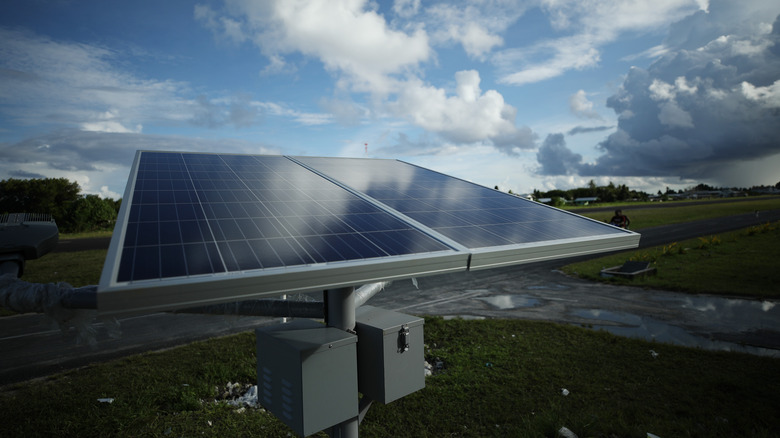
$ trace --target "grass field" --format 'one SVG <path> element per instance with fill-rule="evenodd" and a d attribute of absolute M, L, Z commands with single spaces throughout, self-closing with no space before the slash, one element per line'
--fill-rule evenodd
<path fill-rule="evenodd" d="M 625 338 L 566 325 L 515 320 L 462 321 L 425 318 L 426 360 L 443 362 L 443 372 L 426 379 L 426 388 L 389 405 L 373 405 L 360 428 L 360 437 L 554 437 L 562 426 L 582 437 L 646 437 L 648 432 L 661 437 L 779 437 L 780 359 L 686 348 Z M 0 392 L 0 422 L 3 436 L 135 436 L 165 437 L 196 436 L 290 436 L 291 431 L 265 410 L 242 410 L 214 399 L 227 382 L 256 383 L 255 334 L 240 335 L 200 342 L 169 350 L 128 357 L 13 386 Z M 734 294 L 738 290 L 777 298 L 778 271 L 774 265 L 780 246 L 780 226 L 771 225 L 633 252 L 630 256 L 656 263 L 658 274 L 637 285 L 698 292 Z M 55 253 L 28 263 L 25 280 L 38 282 L 67 281 L 76 286 L 97 283 L 106 251 L 90 251 L 79 253 Z M 567 268 L 579 274 L 597 276 L 600 268 L 624 263 L 626 253 Z M 684 271 L 698 265 L 700 274 Z M 687 283 L 705 289 L 681 288 Z M 112 403 L 97 400 L 111 397 Z"/>
<path fill-rule="evenodd" d="M 681 204 L 666 208 L 654 208 L 648 205 L 623 205 L 619 207 L 631 220 L 630 229 L 635 230 L 657 226 L 673 224 L 726 216 L 749 213 L 764 210 L 780 209 L 780 198 L 759 198 L 754 200 L 735 202 L 724 201 L 708 204 L 694 202 Z M 612 212 L 580 212 L 575 207 L 569 211 L 600 221 L 607 222 L 612 216 Z"/>
<path fill-rule="evenodd" d="M 51 253 L 39 259 L 27 261 L 23 280 L 34 283 L 51 283 L 66 282 L 75 287 L 98 284 L 105 259 L 108 250 L 91 250 L 87 251 Z"/>
<path fill-rule="evenodd" d="M 707 236 L 652 248 L 620 253 L 592 259 L 563 267 L 564 272 L 591 280 L 633 285 L 643 287 L 692 293 L 701 293 L 758 298 L 780 298 L 780 272 L 777 268 L 777 262 L 780 258 L 780 223 L 772 223 L 724 234 Z M 622 265 L 626 260 L 647 261 L 657 269 L 657 274 L 634 279 L 600 277 L 600 271 L 605 268 Z"/>
<path fill-rule="evenodd" d="M 776 437 L 780 424 L 777 408 L 780 404 L 780 360 L 741 354 L 712 352 L 621 338 L 609 334 L 559 324 L 509 320 L 464 321 L 427 318 L 425 325 L 426 359 L 443 363 L 442 372 L 426 379 L 426 388 L 387 405 L 374 404 L 360 427 L 360 437 L 551 437 L 563 426 L 582 437 L 646 437 L 648 432 L 663 437 Z M 227 382 L 256 383 L 254 334 L 248 333 L 197 343 L 157 353 L 144 354 L 95 365 L 40 381 L 7 388 L 0 396 L 0 421 L 4 436 L 116 436 L 120 437 L 241 436 L 276 437 L 292 436 L 289 429 L 267 412 L 237 407 L 214 401 Z M 113 398 L 113 403 L 98 402 L 102 398 Z"/>

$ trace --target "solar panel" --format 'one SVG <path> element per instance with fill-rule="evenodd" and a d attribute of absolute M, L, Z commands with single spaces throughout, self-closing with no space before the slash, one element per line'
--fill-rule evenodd
<path fill-rule="evenodd" d="M 321 158 L 139 151 L 136 156 L 98 290 L 98 308 L 104 313 L 159 310 L 361 284 L 372 282 L 518 263 L 567 255 L 637 246 L 639 235 L 395 160 Z"/>
<path fill-rule="evenodd" d="M 469 269 L 473 270 L 567 256 L 633 247 L 638 245 L 640 235 L 542 204 L 478 185 L 423 168 L 394 160 L 356 159 L 338 159 L 302 157 L 296 160 L 326 175 L 335 175 L 338 181 L 433 231 L 442 239 L 464 247 L 472 254 Z"/>

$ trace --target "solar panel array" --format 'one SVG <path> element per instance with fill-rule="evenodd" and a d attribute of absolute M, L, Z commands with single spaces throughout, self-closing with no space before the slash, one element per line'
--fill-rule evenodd
<path fill-rule="evenodd" d="M 424 225 L 470 249 L 566 239 L 591 237 L 597 235 L 626 235 L 625 231 L 611 227 L 525 199 L 513 196 L 426 169 L 393 160 L 382 160 L 309 158 L 296 159 L 327 175 L 336 175 L 339 181 Z"/>
<path fill-rule="evenodd" d="M 126 229 L 117 282 L 263 269 L 383 257 L 445 250 L 449 248 L 366 201 L 281 156 L 254 156 L 145 153 L 141 159 Z"/>
<path fill-rule="evenodd" d="M 514 263 L 569 254 L 636 246 L 639 235 L 412 165 L 393 160 L 323 158 L 143 151 L 137 154 L 116 227 L 99 288 L 98 301 L 101 311 L 153 310 L 348 285 Z M 540 246 L 555 251 L 538 254 Z"/>

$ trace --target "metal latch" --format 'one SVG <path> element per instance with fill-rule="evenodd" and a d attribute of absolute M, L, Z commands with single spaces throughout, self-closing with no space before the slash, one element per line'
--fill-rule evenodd
<path fill-rule="evenodd" d="M 410 330 L 407 325 L 403 325 L 399 331 L 398 336 L 398 353 L 403 353 L 409 350 L 410 346 L 409 341 Z"/>

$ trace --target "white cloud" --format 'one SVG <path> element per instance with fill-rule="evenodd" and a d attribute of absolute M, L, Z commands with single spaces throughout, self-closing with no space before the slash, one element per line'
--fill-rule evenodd
<path fill-rule="evenodd" d="M 528 48 L 509 49 L 496 55 L 492 60 L 503 70 L 513 69 L 515 65 L 523 65 L 519 70 L 503 75 L 499 80 L 499 82 L 514 85 L 520 85 L 542 81 L 559 76 L 570 70 L 581 70 L 596 66 L 600 60 L 600 53 L 586 37 L 582 36 L 550 40 L 536 44 Z M 541 61 L 536 60 L 543 57 Z"/>
<path fill-rule="evenodd" d="M 321 106 L 334 114 L 297 118 L 304 124 L 328 123 L 334 119 L 354 124 L 361 115 L 389 115 L 406 120 L 451 142 L 473 143 L 485 142 L 508 154 L 516 154 L 517 150 L 535 146 L 535 136 L 529 128 L 515 126 L 516 109 L 505 103 L 502 95 L 494 90 L 482 91 L 479 86 L 480 78 L 476 70 L 456 73 L 456 96 L 448 96 L 445 89 L 425 84 L 418 76 L 418 69 L 433 56 L 428 34 L 420 23 L 408 22 L 404 25 L 388 22 L 375 9 L 374 4 L 359 0 L 342 0 L 330 2 L 276 1 L 258 3 L 245 0 L 230 0 L 225 12 L 233 19 L 243 23 L 247 39 L 253 41 L 272 61 L 272 65 L 285 65 L 280 57 L 299 53 L 313 57 L 321 61 L 324 68 L 336 76 L 336 93 L 357 92 L 371 94 L 372 111 L 343 105 L 343 100 L 321 99 Z M 490 24 L 496 24 L 494 30 L 504 30 L 511 22 L 510 14 L 486 15 L 474 6 L 455 7 L 448 5 L 435 5 L 423 13 L 426 23 L 436 22 L 431 17 L 450 17 L 451 21 L 434 25 L 434 40 L 439 42 L 458 41 L 471 56 L 479 57 L 501 43 L 500 37 L 486 30 Z M 394 4 L 394 11 L 400 17 L 420 14 L 418 2 L 401 2 Z M 269 114 L 296 115 L 294 111 L 279 105 L 263 103 Z M 511 9 L 499 1 L 486 3 L 490 11 Z M 213 17 L 206 21 L 207 25 L 220 17 Z M 201 15 L 211 17 L 211 9 Z"/>
<path fill-rule="evenodd" d="M 110 190 L 108 186 L 104 185 L 100 187 L 100 190 L 98 194 L 101 198 L 108 199 L 106 198 L 114 199 L 118 199 L 122 197 L 120 193 Z"/>
<path fill-rule="evenodd" d="M 780 108 L 780 79 L 770 85 L 762 87 L 757 87 L 747 81 L 741 82 L 741 91 L 744 96 L 752 101 L 755 101 L 760 103 L 767 108 Z"/>
<path fill-rule="evenodd" d="M 578 90 L 577 92 L 570 96 L 569 101 L 570 110 L 578 117 L 589 119 L 602 119 L 602 117 L 595 111 L 593 102 L 589 101 L 584 90 Z"/>
<path fill-rule="evenodd" d="M 670 84 L 668 84 L 655 78 L 648 88 L 650 92 L 650 97 L 654 100 L 669 100 L 675 97 L 674 87 Z"/>
<path fill-rule="evenodd" d="M 110 133 L 140 133 L 142 130 L 142 125 L 138 124 L 135 128 L 129 128 L 123 125 L 119 122 L 120 118 L 116 111 L 109 110 L 100 115 L 93 117 L 97 121 L 81 123 L 80 128 L 85 131 L 103 132 Z"/>
<path fill-rule="evenodd" d="M 780 28 L 771 35 L 759 30 L 763 27 L 742 23 L 743 34 L 733 34 L 726 38 L 715 37 L 713 42 L 671 52 L 655 62 L 647 70 L 632 69 L 620 90 L 608 103 L 617 113 L 629 111 L 634 115 L 631 119 L 620 118 L 618 131 L 600 145 L 604 153 L 593 167 L 583 167 L 582 172 L 632 175 L 680 175 L 687 178 L 704 179 L 724 179 L 734 173 L 727 170 L 743 163 L 774 157 L 780 152 L 776 139 L 780 133 L 775 110 L 780 104 L 780 58 L 765 41 L 778 39 Z M 720 24 L 698 19 L 685 21 L 692 27 L 687 30 L 700 42 L 701 29 L 721 28 Z M 730 2 L 710 2 L 708 20 L 729 19 L 723 12 L 731 7 Z M 743 175 L 744 184 L 749 185 L 766 179 L 767 175 L 749 172 Z M 751 52 L 747 57 L 741 48 L 746 40 L 754 47 L 766 47 L 762 52 Z M 690 47 L 685 41 L 678 39 L 679 46 Z M 770 17 L 763 16 L 756 19 L 765 20 Z M 768 85 L 754 86 L 754 82 Z"/>
<path fill-rule="evenodd" d="M 505 103 L 502 95 L 492 89 L 482 93 L 479 86 L 480 78 L 477 71 L 461 71 L 456 74 L 456 95 L 449 97 L 444 89 L 426 85 L 418 80 L 410 80 L 399 93 L 397 100 L 388 106 L 396 114 L 429 131 L 438 133 L 448 140 L 458 143 L 469 143 L 483 141 L 489 141 L 499 149 L 508 154 L 513 155 L 520 149 L 535 147 L 535 135 L 528 127 L 517 127 L 515 123 L 516 109 Z"/>
<path fill-rule="evenodd" d="M 732 20 L 733 2 L 712 0 L 707 6 L 710 13 L 697 12 L 671 27 L 668 46 L 670 50 L 646 69 L 634 67 L 629 71 L 617 93 L 607 100 L 607 105 L 619 115 L 618 129 L 597 147 L 601 153 L 591 164 L 581 161 L 563 144 L 546 145 L 545 155 L 538 157 L 542 170 L 548 173 L 577 173 L 582 176 L 608 175 L 663 178 L 679 177 L 688 180 L 707 181 L 716 185 L 750 185 L 776 182 L 777 172 L 764 163 L 777 163 L 780 156 L 780 126 L 777 122 L 777 109 L 780 105 L 780 55 L 775 44 L 780 41 L 780 4 L 774 6 L 774 16 L 765 11 L 758 15 L 755 2 L 746 4 L 751 13 L 734 12 L 745 19 L 736 26 L 722 24 Z M 714 30 L 728 29 L 735 31 L 726 38 Z M 774 30 L 768 34 L 764 24 L 774 22 Z M 704 41 L 703 35 L 710 35 L 712 40 Z"/>
<path fill-rule="evenodd" d="M 143 123 L 151 120 L 177 122 L 189 118 L 187 100 L 182 97 L 188 90 L 187 85 L 181 82 L 140 79 L 114 66 L 115 59 L 119 54 L 107 48 L 78 43 L 54 40 L 27 32 L 0 28 L 0 90 L 0 113 L 18 125 L 70 127 L 78 126 L 85 130 L 109 132 L 139 132 Z"/>
<path fill-rule="evenodd" d="M 690 0 L 665 0 L 656 2 L 615 0 L 608 1 L 542 0 L 541 4 L 549 19 L 551 25 L 564 35 L 558 38 L 540 41 L 529 47 L 508 49 L 497 54 L 493 60 L 503 72 L 500 82 L 508 84 L 519 85 L 541 81 L 559 76 L 570 70 L 580 70 L 598 65 L 600 58 L 600 47 L 617 40 L 621 34 L 628 32 L 643 32 L 660 28 L 679 16 L 699 9 L 703 3 Z"/>
<path fill-rule="evenodd" d="M 432 39 L 436 42 L 441 44 L 451 41 L 461 44 L 464 50 L 470 57 L 481 60 L 495 48 L 503 45 L 504 41 L 498 34 L 504 31 L 515 20 L 521 15 L 523 9 L 515 5 L 508 7 L 499 2 L 480 2 L 479 4 L 469 5 L 441 3 L 428 8 L 427 13 L 426 28 L 432 29 Z"/>
<path fill-rule="evenodd" d="M 386 21 L 363 0 L 336 0 L 328 2 L 311 2 L 300 0 L 279 0 L 264 2 L 256 2 L 248 0 L 228 0 L 228 9 L 234 16 L 230 19 L 243 21 L 244 37 L 251 40 L 268 56 L 277 56 L 297 52 L 319 59 L 328 70 L 346 75 L 355 90 L 380 93 L 389 91 L 394 84 L 389 75 L 404 73 L 430 58 L 432 53 L 426 32 L 421 28 L 411 29 L 408 33 L 389 27 Z"/>

